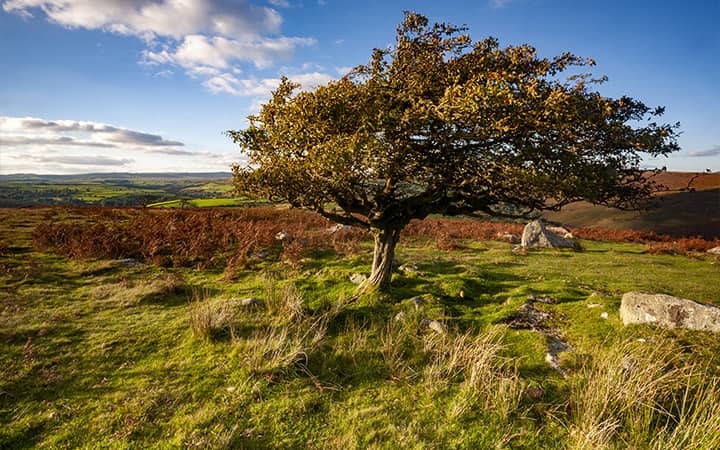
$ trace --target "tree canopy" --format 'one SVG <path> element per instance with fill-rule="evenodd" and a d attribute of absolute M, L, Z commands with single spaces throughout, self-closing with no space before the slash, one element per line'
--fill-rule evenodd
<path fill-rule="evenodd" d="M 227 133 L 248 157 L 248 165 L 233 167 L 235 185 L 239 190 L 289 202 L 292 206 L 309 208 L 337 222 L 366 228 L 375 235 L 376 249 L 369 285 L 383 286 L 389 283 L 393 251 L 401 230 L 411 219 L 421 219 L 431 214 L 455 215 L 482 212 L 494 215 L 525 214 L 532 210 L 555 209 L 580 200 L 620 208 L 639 208 L 657 187 L 640 165 L 642 153 L 655 157 L 677 150 L 677 126 L 654 121 L 664 112 L 629 97 L 607 98 L 592 88 L 605 80 L 581 71 L 595 62 L 569 53 L 542 59 L 531 45 L 501 47 L 494 37 L 473 43 L 465 28 L 443 23 L 430 25 L 426 17 L 406 11 L 404 21 L 398 26 L 395 44 L 385 49 L 375 49 L 369 62 L 352 70 L 348 75 L 310 92 L 297 92 L 298 86 L 285 78 L 258 114 L 249 117 L 248 128 Z"/>

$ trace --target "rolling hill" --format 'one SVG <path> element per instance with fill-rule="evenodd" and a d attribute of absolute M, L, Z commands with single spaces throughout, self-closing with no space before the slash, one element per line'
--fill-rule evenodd
<path fill-rule="evenodd" d="M 543 214 L 546 220 L 560 223 L 572 227 L 604 227 L 616 229 L 631 229 L 643 231 L 650 231 L 678 236 L 701 236 L 707 239 L 717 238 L 720 234 L 720 173 L 667 172 L 656 176 L 656 181 L 669 189 L 657 197 L 657 208 L 646 211 L 624 211 L 590 204 L 583 202 L 569 205 L 559 212 L 550 212 Z"/>

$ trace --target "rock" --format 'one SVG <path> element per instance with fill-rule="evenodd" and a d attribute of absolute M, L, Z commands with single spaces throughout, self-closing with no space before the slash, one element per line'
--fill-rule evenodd
<path fill-rule="evenodd" d="M 326 229 L 328 230 L 326 230 L 329 234 L 333 234 L 335 233 L 343 230 L 347 228 L 350 228 L 346 225 L 341 224 L 337 224 L 333 226 Z"/>
<path fill-rule="evenodd" d="M 436 320 L 427 319 L 423 320 L 423 322 L 424 326 L 425 325 L 433 331 L 439 334 L 444 334 L 445 332 L 444 326 L 438 321 Z"/>
<path fill-rule="evenodd" d="M 240 301 L 240 305 L 244 307 L 264 306 L 264 301 L 261 299 L 254 297 L 250 297 L 244 299 Z"/>
<path fill-rule="evenodd" d="M 262 261 L 266 260 L 269 256 L 269 252 L 265 251 L 260 251 L 251 254 L 251 257 L 256 259 Z"/>
<path fill-rule="evenodd" d="M 516 235 L 512 233 L 503 232 L 499 232 L 496 234 L 496 238 L 502 241 L 511 243 L 512 244 L 516 244 L 520 243 L 520 238 Z"/>
<path fill-rule="evenodd" d="M 538 302 L 546 304 L 557 304 L 558 302 L 557 300 L 550 297 L 537 297 L 533 295 L 531 295 L 527 297 L 528 302 L 530 303 L 534 302 Z"/>
<path fill-rule="evenodd" d="M 350 277 L 350 281 L 355 284 L 361 284 L 367 280 L 367 276 L 363 274 L 357 273 L 356 274 L 352 274 Z"/>
<path fill-rule="evenodd" d="M 521 245 L 513 245 L 512 250 L 512 254 L 519 255 L 527 255 L 528 253 L 527 248 L 526 248 Z"/>
<path fill-rule="evenodd" d="M 411 300 L 416 310 L 420 309 L 426 302 L 423 296 L 417 296 L 413 298 Z"/>
<path fill-rule="evenodd" d="M 607 312 L 602 312 L 600 315 L 601 318 L 607 320 L 609 316 Z"/>
<path fill-rule="evenodd" d="M 118 259 L 116 262 L 121 265 L 131 267 L 142 265 L 143 264 L 139 261 L 133 258 L 125 258 L 123 259 Z"/>
<path fill-rule="evenodd" d="M 654 324 L 664 328 L 680 328 L 705 331 L 720 332 L 720 307 L 700 303 L 690 300 L 662 294 L 655 294 L 640 292 L 627 292 L 622 298 L 620 312 L 624 325 L 639 323 Z"/>
<path fill-rule="evenodd" d="M 546 353 L 545 361 L 555 370 L 564 377 L 566 376 L 566 372 L 560 365 L 559 353 L 573 351 L 573 347 L 557 335 L 551 334 L 546 335 L 548 345 L 548 353 Z"/>
<path fill-rule="evenodd" d="M 418 273 L 419 271 L 416 263 L 412 262 L 414 263 L 406 263 L 399 266 L 398 269 L 399 271 L 409 273 Z"/>
<path fill-rule="evenodd" d="M 545 322 L 551 318 L 550 314 L 536 308 L 530 301 L 520 306 L 516 311 L 516 312 L 506 319 L 505 322 L 511 329 L 541 330 L 545 328 Z"/>
<path fill-rule="evenodd" d="M 552 248 L 574 248 L 574 242 L 559 236 L 547 230 L 540 220 L 536 220 L 527 224 L 524 229 L 521 241 L 521 246 L 526 248 L 529 247 Z"/>
<path fill-rule="evenodd" d="M 290 238 L 290 234 L 284 231 L 280 231 L 275 235 L 275 239 L 281 241 L 282 241 L 286 240 Z"/>
<path fill-rule="evenodd" d="M 708 250 L 707 249 L 707 253 L 715 254 L 720 255 L 720 246 L 719 246 L 712 248 Z"/>
<path fill-rule="evenodd" d="M 551 232 L 566 239 L 574 239 L 574 237 L 572 233 L 568 230 L 562 227 L 554 226 L 547 226 L 546 229 Z"/>

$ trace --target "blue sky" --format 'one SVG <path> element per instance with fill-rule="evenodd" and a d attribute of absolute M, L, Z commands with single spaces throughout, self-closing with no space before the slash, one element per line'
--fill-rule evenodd
<path fill-rule="evenodd" d="M 241 161 L 239 151 L 221 132 L 246 126 L 246 116 L 256 111 L 282 75 L 291 76 L 309 89 L 342 75 L 349 67 L 366 62 L 373 48 L 390 45 L 403 10 L 415 10 L 434 20 L 467 25 L 475 41 L 492 34 L 504 45 L 529 43 L 545 57 L 568 51 L 597 60 L 596 73 L 610 78 L 599 90 L 606 96 L 630 95 L 652 106 L 665 105 L 664 122 L 681 122 L 681 152 L 646 164 L 684 171 L 720 170 L 720 1 L 598 1 L 508 0 L 444 1 L 234 0 L 0 0 L 0 173 L 71 173 L 117 171 L 226 171 L 233 162 Z"/>

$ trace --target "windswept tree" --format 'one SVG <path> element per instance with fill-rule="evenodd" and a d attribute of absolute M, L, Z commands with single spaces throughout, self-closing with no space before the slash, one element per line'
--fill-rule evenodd
<path fill-rule="evenodd" d="M 473 43 L 464 28 L 442 23 L 430 26 L 425 16 L 406 12 L 393 46 L 374 50 L 368 65 L 360 65 L 343 78 L 309 92 L 295 92 L 298 86 L 285 78 L 258 114 L 249 117 L 249 128 L 227 132 L 248 158 L 248 165 L 233 167 L 234 183 L 238 190 L 288 202 L 293 206 L 307 208 L 339 223 L 365 228 L 373 234 L 375 245 L 371 275 L 362 289 L 387 286 L 391 278 L 391 263 L 401 231 L 412 219 L 422 219 L 431 214 L 457 215 L 483 212 L 492 215 L 522 215 L 534 210 L 556 209 L 579 200 L 625 209 L 640 208 L 657 187 L 640 165 L 642 153 L 657 157 L 677 150 L 677 125 L 659 124 L 653 120 L 664 112 L 631 98 L 607 98 L 591 88 L 605 79 L 595 79 L 578 68 L 595 65 L 592 60 L 565 53 L 553 58 L 540 58 L 530 45 L 501 47 L 494 37 Z M 573 76 L 560 76 L 571 68 Z"/>

